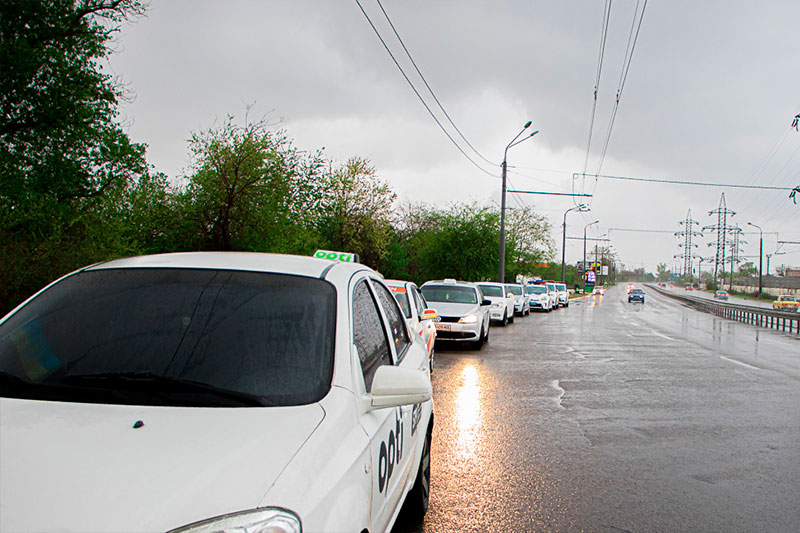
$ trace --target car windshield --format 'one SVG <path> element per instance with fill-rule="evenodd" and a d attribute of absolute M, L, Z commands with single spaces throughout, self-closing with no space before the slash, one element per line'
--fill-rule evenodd
<path fill-rule="evenodd" d="M 797 301 L 795 297 L 788 296 L 784 296 L 782 299 L 782 301 L 793 302 Z"/>
<path fill-rule="evenodd" d="M 557 284 L 556 286 L 558 290 L 563 292 L 567 291 L 566 284 Z"/>
<path fill-rule="evenodd" d="M 503 292 L 502 287 L 495 285 L 479 284 L 480 289 L 481 289 L 485 296 L 498 297 L 502 297 L 504 296 Z"/>
<path fill-rule="evenodd" d="M 547 290 L 546 286 L 540 285 L 528 285 L 530 286 L 526 287 L 526 292 L 529 294 L 542 294 L 547 292 Z"/>
<path fill-rule="evenodd" d="M 520 296 L 523 294 L 523 290 L 521 286 L 515 285 L 508 285 L 507 288 L 511 293 L 515 295 Z"/>
<path fill-rule="evenodd" d="M 0 396 L 111 404 L 230 406 L 257 405 L 302 405 L 320 400 L 330 388 L 333 366 L 336 291 L 332 285 L 322 280 L 290 275 L 208 269 L 139 268 L 86 271 L 70 277 L 50 287 L 0 326 L 0 373 L 7 378 L 0 387 Z M 234 402 L 237 395 L 246 402 Z"/>
<path fill-rule="evenodd" d="M 470 287 L 464 287 L 440 285 L 422 287 L 422 292 L 428 302 L 434 302 L 459 303 L 470 304 L 478 304 L 477 295 L 475 289 Z"/>
<path fill-rule="evenodd" d="M 632 289 L 631 292 L 633 294 L 642 294 L 645 292 L 641 289 Z"/>

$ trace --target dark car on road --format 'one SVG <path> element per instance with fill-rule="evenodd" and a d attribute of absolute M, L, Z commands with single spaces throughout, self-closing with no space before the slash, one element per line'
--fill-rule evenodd
<path fill-rule="evenodd" d="M 632 288 L 628 294 L 628 303 L 637 302 L 645 303 L 645 294 L 643 290 L 639 288 Z"/>

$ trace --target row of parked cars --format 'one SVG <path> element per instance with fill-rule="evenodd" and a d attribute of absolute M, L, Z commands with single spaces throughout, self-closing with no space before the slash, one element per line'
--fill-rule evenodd
<path fill-rule="evenodd" d="M 491 323 L 503 326 L 514 322 L 516 317 L 528 315 L 533 310 L 549 312 L 556 308 L 569 306 L 569 294 L 565 284 L 549 281 L 541 281 L 524 284 L 507 284 L 495 282 L 483 282 L 477 283 L 446 279 L 428 281 L 420 287 L 409 281 L 385 280 L 400 305 L 411 328 L 422 337 L 429 351 L 432 370 L 433 366 L 433 350 L 435 339 L 468 343 L 478 350 L 488 340 Z"/>

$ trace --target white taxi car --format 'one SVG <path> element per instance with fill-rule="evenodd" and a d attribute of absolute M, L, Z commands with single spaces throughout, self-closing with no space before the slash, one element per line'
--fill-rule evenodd
<path fill-rule="evenodd" d="M 410 332 L 396 302 L 378 274 L 362 265 L 305 257 L 250 253 L 179 253 L 116 260 L 87 267 L 54 282 L 0 320 L 0 530 L 17 532 L 272 531 L 390 531 L 405 500 L 410 511 L 422 515 L 428 506 L 432 404 L 428 357 L 419 335 Z"/>
<path fill-rule="evenodd" d="M 522 316 L 528 315 L 530 313 L 529 298 L 528 294 L 526 293 L 523 285 L 519 284 L 506 284 L 506 289 L 514 295 L 515 303 L 514 310 L 515 314 Z"/>
<path fill-rule="evenodd" d="M 387 286 L 393 294 L 399 305 L 412 331 L 416 332 L 422 338 L 426 345 L 428 353 L 431 371 L 433 371 L 434 363 L 434 347 L 436 335 L 436 330 L 434 320 L 438 318 L 437 311 L 429 307 L 424 297 L 414 282 L 397 280 L 384 280 Z"/>
<path fill-rule="evenodd" d="M 488 309 L 492 302 L 484 297 L 479 287 L 474 283 L 458 281 L 454 279 L 444 279 L 446 280 L 428 281 L 422 285 L 421 290 L 427 301 L 436 308 L 440 319 L 435 326 L 437 330 L 437 340 L 463 342 L 471 343 L 475 349 L 480 349 L 488 339 L 490 326 Z"/>
<path fill-rule="evenodd" d="M 505 284 L 496 282 L 482 282 L 478 284 L 485 297 L 491 301 L 490 314 L 490 320 L 498 322 L 503 326 L 514 322 L 515 312 L 514 314 L 515 302 L 514 296 L 505 286 Z"/>
<path fill-rule="evenodd" d="M 534 284 L 530 284 L 525 287 L 530 298 L 529 305 L 531 310 L 540 309 L 543 311 L 550 312 L 553 307 L 553 303 L 550 292 L 548 290 L 546 284 L 538 283 Z"/>
<path fill-rule="evenodd" d="M 569 307 L 569 292 L 565 283 L 561 282 L 557 282 L 555 285 L 558 291 L 558 306 Z"/>

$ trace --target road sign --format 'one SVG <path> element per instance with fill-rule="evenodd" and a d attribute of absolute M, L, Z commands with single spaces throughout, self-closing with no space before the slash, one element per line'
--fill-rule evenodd
<path fill-rule="evenodd" d="M 589 283 L 594 284 L 596 281 L 596 275 L 594 271 L 589 271 L 587 274 L 587 283 Z"/>

